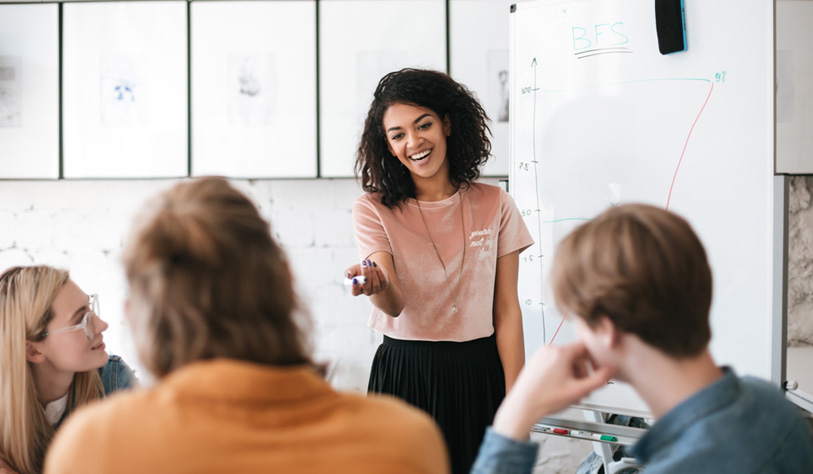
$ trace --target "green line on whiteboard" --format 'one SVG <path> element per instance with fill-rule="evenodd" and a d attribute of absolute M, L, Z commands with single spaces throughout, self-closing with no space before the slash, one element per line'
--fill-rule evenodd
<path fill-rule="evenodd" d="M 543 92 L 567 92 L 597 88 L 617 85 L 621 85 L 646 82 L 671 81 L 697 81 L 710 83 L 711 80 L 703 78 L 655 78 L 653 79 L 646 79 L 623 81 L 612 83 L 593 85 L 579 88 L 565 89 L 539 89 Z"/>

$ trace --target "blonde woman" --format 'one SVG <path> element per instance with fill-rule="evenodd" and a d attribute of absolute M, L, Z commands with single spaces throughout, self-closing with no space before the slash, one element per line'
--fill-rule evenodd
<path fill-rule="evenodd" d="M 252 202 L 222 179 L 206 178 L 178 184 L 147 205 L 125 250 L 124 261 L 130 296 L 127 313 L 141 361 L 159 380 L 153 388 L 124 395 L 77 413 L 59 432 L 47 457 L 45 472 L 96 474 L 171 472 L 220 473 L 364 473 L 415 474 L 448 473 L 449 466 L 440 431 L 426 414 L 390 397 L 374 397 L 336 392 L 317 372 L 309 354 L 305 321 L 296 296 L 286 257 Z"/>
<path fill-rule="evenodd" d="M 67 271 L 46 266 L 12 267 L 0 276 L 0 472 L 41 473 L 45 452 L 56 430 L 67 416 L 77 408 L 116 390 L 130 387 L 135 381 L 132 371 L 117 356 L 108 356 L 102 334 L 108 326 L 99 316 L 97 297 L 86 294 L 71 280 Z"/>

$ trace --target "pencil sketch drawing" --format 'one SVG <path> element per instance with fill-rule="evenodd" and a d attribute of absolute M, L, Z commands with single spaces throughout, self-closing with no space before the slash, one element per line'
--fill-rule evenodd
<path fill-rule="evenodd" d="M 13 56 L 0 56 L 0 128 L 13 128 L 22 126 L 22 104 L 21 57 Z"/>
<path fill-rule="evenodd" d="M 269 125 L 276 114 L 278 90 L 275 59 L 273 54 L 230 54 L 227 58 L 227 86 L 226 96 L 228 101 L 229 125 L 236 126 L 260 126 Z"/>
<path fill-rule="evenodd" d="M 508 122 L 509 118 L 509 87 L 508 82 L 509 54 L 508 50 L 493 50 L 487 52 L 488 95 L 487 112 L 490 118 L 495 122 Z"/>
<path fill-rule="evenodd" d="M 148 121 L 148 112 L 149 96 L 147 84 L 144 78 L 146 71 L 144 59 L 136 56 L 101 56 L 100 61 L 101 80 L 100 85 L 100 113 L 101 123 L 105 126 L 135 126 L 146 125 Z"/>

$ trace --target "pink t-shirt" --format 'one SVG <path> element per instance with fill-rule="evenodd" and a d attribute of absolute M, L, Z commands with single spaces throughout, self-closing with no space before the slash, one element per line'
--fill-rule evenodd
<path fill-rule="evenodd" d="M 368 322 L 374 330 L 396 339 L 443 341 L 467 341 L 493 335 L 493 306 L 497 259 L 512 252 L 524 250 L 534 242 L 512 198 L 499 187 L 474 182 L 468 189 L 463 189 L 446 200 L 420 203 L 427 225 L 445 265 L 451 290 L 456 295 L 457 313 L 452 312 L 453 302 L 443 268 L 433 247 L 415 200 L 410 198 L 407 203 L 389 209 L 381 203 L 377 194 L 365 194 L 357 199 L 353 208 L 355 231 L 361 259 L 379 251 L 392 253 L 397 277 L 405 296 L 405 306 L 400 316 L 392 317 L 375 307 Z M 461 195 L 462 199 L 463 228 L 461 228 Z M 458 291 L 461 263 L 463 272 Z"/>

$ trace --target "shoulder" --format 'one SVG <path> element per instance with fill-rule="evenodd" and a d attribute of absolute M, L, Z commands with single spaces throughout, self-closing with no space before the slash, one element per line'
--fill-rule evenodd
<path fill-rule="evenodd" d="M 369 214 L 373 213 L 377 214 L 381 212 L 382 209 L 388 209 L 381 202 L 379 193 L 364 193 L 356 198 L 354 202 L 353 209 L 353 214 Z"/>
<path fill-rule="evenodd" d="M 780 388 L 764 380 L 750 376 L 739 377 L 739 382 L 743 400 L 754 407 L 760 407 L 773 413 L 775 417 L 777 413 L 781 413 L 785 416 L 793 417 L 798 416 L 796 408 L 789 402 L 785 398 Z"/>
<path fill-rule="evenodd" d="M 424 412 L 407 404 L 401 400 L 388 395 L 366 395 L 341 393 L 346 405 L 347 421 L 355 435 L 369 440 L 367 447 L 377 453 L 379 457 L 387 458 L 401 469 L 391 472 L 447 472 L 444 466 L 448 466 L 448 455 L 445 448 L 446 444 L 438 425 Z M 417 458 L 414 453 L 422 453 Z"/>
<path fill-rule="evenodd" d="M 109 394 L 120 390 L 133 388 L 138 386 L 138 381 L 133 370 L 126 364 L 122 358 L 116 355 L 110 355 L 107 364 L 98 370 L 104 387 L 105 394 Z"/>
<path fill-rule="evenodd" d="M 795 406 L 785 399 L 780 388 L 764 380 L 750 376 L 738 377 L 732 372 L 734 390 L 730 392 L 733 396 L 725 406 L 718 411 L 719 418 L 714 416 L 709 417 L 710 424 L 709 429 L 721 429 L 715 425 L 719 422 L 738 425 L 736 430 L 743 434 L 747 430 L 756 438 L 767 434 L 767 430 L 777 430 L 781 431 L 791 426 L 795 420 L 802 420 L 801 416 Z M 749 414 L 746 420 L 742 419 L 743 412 Z"/>
<path fill-rule="evenodd" d="M 396 212 L 400 212 L 405 203 L 400 202 L 392 206 L 391 208 L 386 206 L 381 202 L 379 193 L 365 193 L 357 198 L 354 202 L 352 213 L 354 220 L 359 221 L 359 220 L 372 219 L 378 221 L 382 221 L 390 219 Z"/>
<path fill-rule="evenodd" d="M 736 379 L 734 395 L 727 403 L 707 416 L 692 423 L 680 437 L 680 441 L 670 448 L 671 453 L 678 453 L 677 458 L 673 457 L 674 463 L 689 471 L 696 469 L 702 470 L 714 465 L 721 472 L 808 472 L 813 463 L 813 440 L 806 422 L 796 407 L 786 400 L 777 386 L 756 378 L 747 376 Z M 677 459 L 690 450 L 697 463 L 687 464 L 686 459 Z M 799 471 L 788 468 L 794 465 L 805 465 L 806 469 Z M 766 466 L 781 467 L 763 470 Z"/>
<path fill-rule="evenodd" d="M 498 196 L 501 197 L 504 192 L 501 187 L 483 183 L 478 181 L 470 182 L 467 191 L 470 198 L 475 199 L 493 199 Z"/>
<path fill-rule="evenodd" d="M 378 420 L 382 423 L 406 423 L 432 430 L 434 423 L 430 417 L 423 411 L 409 405 L 401 400 L 389 395 L 374 394 L 364 395 L 349 393 L 341 393 L 341 396 L 350 404 L 357 405 L 359 410 L 371 414 L 381 414 L 386 413 L 391 420 Z"/>
<path fill-rule="evenodd" d="M 354 206 L 360 206 L 358 205 L 367 206 L 382 206 L 380 193 L 374 193 L 366 192 L 357 197 L 354 202 Z"/>
<path fill-rule="evenodd" d="M 108 469 L 106 454 L 112 452 L 110 446 L 116 446 L 129 439 L 131 435 L 128 427 L 136 426 L 143 419 L 143 415 L 133 414 L 133 400 L 142 399 L 144 394 L 139 391 L 116 396 L 101 403 L 91 403 L 81 407 L 67 418 L 58 431 L 49 448 L 45 468 L 45 473 L 70 473 L 74 472 L 93 473 L 105 473 Z M 94 455 L 89 458 L 77 457 L 76 452 L 88 452 L 88 446 L 93 446 Z"/>
<path fill-rule="evenodd" d="M 772 384 L 762 379 L 751 376 L 743 376 L 739 378 L 739 382 L 745 391 L 756 394 L 763 397 L 783 399 L 780 389 Z"/>
<path fill-rule="evenodd" d="M 94 404 L 90 406 L 83 407 L 66 419 L 57 432 L 49 447 L 45 461 L 44 473 L 60 473 L 79 472 L 80 464 L 83 472 L 103 472 L 100 465 L 104 463 L 96 456 L 92 456 L 85 465 L 75 454 L 81 452 L 87 452 L 87 446 L 93 446 L 93 452 L 103 452 L 106 448 L 104 432 L 105 426 L 93 428 L 94 424 L 91 420 L 93 419 L 92 413 L 94 408 L 105 408 L 100 404 Z"/>
<path fill-rule="evenodd" d="M 478 182 L 471 182 L 466 193 L 468 198 L 472 203 L 479 204 L 498 205 L 502 212 L 506 212 L 506 207 L 510 208 L 515 207 L 513 199 L 502 187 Z"/>
<path fill-rule="evenodd" d="M 356 394 L 342 393 L 341 395 L 348 404 L 354 407 L 353 411 L 372 422 L 376 429 L 389 436 L 402 437 L 401 441 L 421 445 L 433 444 L 437 441 L 442 443 L 442 436 L 435 422 L 424 412 L 407 404 L 401 400 L 387 395 L 368 395 L 364 396 Z"/>

